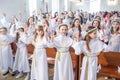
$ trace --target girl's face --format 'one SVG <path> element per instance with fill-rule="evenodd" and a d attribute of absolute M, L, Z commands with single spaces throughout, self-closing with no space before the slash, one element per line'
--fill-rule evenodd
<path fill-rule="evenodd" d="M 17 31 L 19 34 L 23 32 L 25 32 L 21 29 L 18 29 Z"/>
<path fill-rule="evenodd" d="M 94 21 L 93 24 L 93 26 L 98 27 L 99 24 L 98 21 Z"/>
<path fill-rule="evenodd" d="M 117 22 L 113 22 L 112 26 L 113 28 L 113 30 L 117 30 L 120 26 L 120 24 Z"/>
<path fill-rule="evenodd" d="M 46 20 L 43 20 L 42 23 L 43 26 L 47 27 L 48 26 Z"/>
<path fill-rule="evenodd" d="M 43 35 L 43 31 L 41 30 L 37 30 L 37 34 L 41 36 Z"/>
<path fill-rule="evenodd" d="M 57 22 L 58 26 L 60 24 L 62 24 L 62 20 L 60 19 L 58 19 Z"/>
<path fill-rule="evenodd" d="M 65 26 L 61 26 L 59 30 L 60 34 L 62 35 L 66 35 L 68 32 L 68 28 Z"/>
<path fill-rule="evenodd" d="M 93 31 L 93 32 L 89 34 L 90 38 L 93 39 L 97 38 L 97 30 Z"/>
<path fill-rule="evenodd" d="M 29 21 L 30 24 L 33 24 L 33 18 L 30 18 Z"/>
<path fill-rule="evenodd" d="M 0 30 L 0 34 L 5 35 L 7 34 L 7 32 L 4 28 L 1 32 Z"/>
<path fill-rule="evenodd" d="M 74 23 L 76 27 L 77 25 L 77 28 L 80 24 L 80 21 L 78 20 L 77 19 Z"/>

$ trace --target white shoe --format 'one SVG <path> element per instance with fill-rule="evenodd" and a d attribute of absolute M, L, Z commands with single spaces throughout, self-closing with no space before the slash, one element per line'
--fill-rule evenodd
<path fill-rule="evenodd" d="M 28 72 L 24 80 L 29 80 L 30 76 Z"/>
<path fill-rule="evenodd" d="M 104 79 L 108 79 L 108 77 L 104 77 Z"/>
<path fill-rule="evenodd" d="M 19 73 L 16 77 L 17 78 L 19 78 L 23 76 L 23 73 Z"/>

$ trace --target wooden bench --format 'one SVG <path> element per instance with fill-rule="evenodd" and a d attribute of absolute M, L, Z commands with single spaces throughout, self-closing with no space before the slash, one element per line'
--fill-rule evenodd
<path fill-rule="evenodd" d="M 98 75 L 102 75 L 111 77 L 115 78 L 120 79 L 120 73 L 117 72 L 118 66 L 120 66 L 120 52 L 104 52 L 100 53 L 100 55 L 98 57 L 98 64 L 101 64 L 101 69 L 98 74 Z M 80 78 L 80 74 L 81 72 L 80 68 L 82 67 L 82 60 L 84 55 L 82 53 L 79 57 L 79 69 L 78 78 Z"/>
<path fill-rule="evenodd" d="M 101 53 L 98 58 L 99 59 L 98 63 L 101 64 L 101 69 L 99 73 L 99 74 L 107 76 L 116 78 L 120 79 L 120 73 L 118 73 L 117 69 L 118 71 L 118 66 L 120 66 L 120 52 L 103 52 L 105 53 Z"/>

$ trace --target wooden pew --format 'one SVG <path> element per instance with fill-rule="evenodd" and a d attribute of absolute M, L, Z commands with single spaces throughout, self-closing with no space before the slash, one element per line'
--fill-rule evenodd
<path fill-rule="evenodd" d="M 107 76 L 116 78 L 120 79 L 120 73 L 118 73 L 117 69 L 118 71 L 118 66 L 120 66 L 120 52 L 104 52 L 103 54 L 102 52 L 99 56 L 99 60 L 98 63 L 101 64 L 101 69 L 99 73 L 99 74 Z"/>
<path fill-rule="evenodd" d="M 98 57 L 98 64 L 101 64 L 101 69 L 98 74 L 98 75 L 102 75 L 112 77 L 119 79 L 120 79 L 120 73 L 117 72 L 117 70 L 118 68 L 116 67 L 120 66 L 120 52 L 104 52 L 100 53 L 100 55 Z M 80 79 L 80 75 L 81 71 L 80 69 L 82 66 L 82 60 L 84 55 L 82 53 L 79 57 L 79 68 L 78 79 Z"/>

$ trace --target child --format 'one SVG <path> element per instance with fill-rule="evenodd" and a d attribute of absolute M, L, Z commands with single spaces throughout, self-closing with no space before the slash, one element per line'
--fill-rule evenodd
<path fill-rule="evenodd" d="M 33 17 L 29 17 L 29 18 L 26 24 L 25 23 L 25 27 L 28 27 L 27 33 L 29 37 L 30 37 L 34 35 L 35 29 L 34 18 Z"/>
<path fill-rule="evenodd" d="M 82 68 L 80 80 L 97 80 L 97 68 L 98 60 L 97 55 L 98 57 L 99 53 L 105 49 L 106 49 L 106 45 L 98 39 L 97 38 L 97 28 L 92 26 L 90 26 L 89 28 L 88 26 L 87 33 L 85 40 L 86 41 L 81 41 L 77 44 L 77 43 L 73 45 L 74 49 L 75 49 L 75 53 L 78 54 L 79 54 L 83 53 L 84 55 L 83 61 L 82 64 Z M 78 45 L 79 46 L 74 46 L 77 45 Z"/>
<path fill-rule="evenodd" d="M 51 32 L 48 20 L 44 19 L 42 20 L 42 24 L 44 28 L 45 35 L 48 37 L 50 37 L 50 32 Z"/>
<path fill-rule="evenodd" d="M 13 72 L 17 71 L 20 73 L 15 77 L 18 78 L 19 78 L 23 76 L 23 73 L 27 73 L 27 75 L 25 79 L 25 80 L 29 80 L 29 74 L 30 70 L 29 63 L 27 55 L 28 51 L 27 50 L 27 46 L 26 48 L 27 44 L 26 46 L 27 42 L 27 38 L 25 32 L 24 34 L 24 29 L 22 28 L 20 28 L 17 30 L 16 39 L 17 50 L 16 53 L 15 60 L 13 68 Z"/>
<path fill-rule="evenodd" d="M 79 35 L 81 33 L 81 29 L 80 22 L 79 18 L 78 18 L 74 19 L 74 20 L 72 24 L 70 29 L 69 30 L 68 35 L 73 38 L 73 34 L 77 31 L 79 31 Z"/>
<path fill-rule="evenodd" d="M 120 27 L 120 22 L 116 20 L 112 22 L 111 33 L 109 44 L 111 47 L 111 49 L 110 50 L 114 52 L 120 52 L 120 31 L 119 33 Z"/>
<path fill-rule="evenodd" d="M 97 27 L 97 36 L 102 42 L 104 39 L 104 38 L 108 38 L 107 33 L 108 35 L 108 30 L 104 28 L 105 27 L 100 25 L 100 21 L 97 19 L 96 19 L 92 22 L 92 26 Z M 107 43 L 109 41 L 106 39 L 106 41 L 103 41 Z"/>
<path fill-rule="evenodd" d="M 31 74 L 31 80 L 48 80 L 48 67 L 46 53 L 46 48 L 45 50 L 47 43 L 47 41 L 45 36 L 44 35 L 44 31 L 43 26 L 38 26 L 37 30 L 36 30 L 33 42 L 32 42 L 34 46 L 35 47 L 32 61 Z"/>
<path fill-rule="evenodd" d="M 12 43 L 12 38 L 11 37 L 7 35 L 7 28 L 3 27 L 1 28 L 0 29 L 0 70 L 1 70 L 3 75 L 6 75 L 9 71 L 9 69 L 12 69 L 13 65 L 13 58 L 11 46 L 10 44 Z"/>
<path fill-rule="evenodd" d="M 70 54 L 69 49 L 73 42 L 73 40 L 69 37 L 67 36 L 68 30 L 68 26 L 64 24 L 61 24 L 59 27 L 59 33 L 61 34 L 53 39 L 52 37 L 49 44 L 50 47 L 55 47 L 57 50 L 57 52 L 55 60 L 54 75 L 54 79 L 52 80 L 74 80 L 73 74 L 73 70 L 71 57 Z"/>

